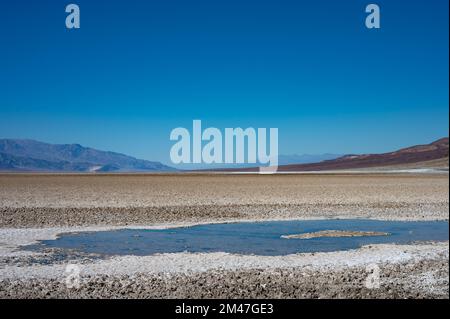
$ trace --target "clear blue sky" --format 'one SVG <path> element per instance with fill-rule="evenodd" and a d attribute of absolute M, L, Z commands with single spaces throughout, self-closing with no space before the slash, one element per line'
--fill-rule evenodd
<path fill-rule="evenodd" d="M 389 1 L 333 0 L 300 1 L 264 0 L 147 1 L 139 0 L 71 0 L 81 8 L 81 30 L 65 29 L 65 7 L 70 1 L 41 0 L 31 1 L 16 0 L 1 3 L 0 18 L 0 137 L 29 138 L 55 143 L 77 143 L 101 149 L 117 151 L 143 158 L 168 162 L 170 145 L 169 134 L 173 127 L 192 125 L 192 119 L 201 119 L 204 125 L 219 127 L 279 127 L 280 153 L 349 153 L 382 152 L 447 136 L 449 127 L 448 62 L 449 49 L 448 18 L 448 0 Z M 381 8 L 381 30 L 365 29 L 365 5 L 376 2 Z"/>

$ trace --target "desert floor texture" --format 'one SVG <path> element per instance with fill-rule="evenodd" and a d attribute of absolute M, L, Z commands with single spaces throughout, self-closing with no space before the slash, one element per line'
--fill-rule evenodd
<path fill-rule="evenodd" d="M 427 242 L 405 245 L 372 245 L 348 251 L 271 256 L 237 255 L 222 253 L 181 253 L 146 256 L 114 256 L 102 258 L 81 253 L 52 250 L 35 252 L 21 250 L 20 246 L 46 239 L 51 239 L 64 232 L 129 228 L 168 228 L 204 223 L 267 220 L 343 218 L 366 218 L 386 220 L 449 220 L 449 178 L 448 171 L 439 173 L 359 173 L 260 175 L 234 174 L 132 174 L 108 175 L 0 174 L 0 298 L 92 298 L 96 297 L 131 298 L 163 298 L 186 297 L 209 298 L 321 298 L 449 298 L 448 268 L 449 254 L 448 242 L 441 243 Z M 69 288 L 66 284 L 66 268 L 68 264 L 80 265 L 81 286 Z M 366 282 L 375 264 L 380 270 L 380 286 L 375 288 L 367 288 Z"/>

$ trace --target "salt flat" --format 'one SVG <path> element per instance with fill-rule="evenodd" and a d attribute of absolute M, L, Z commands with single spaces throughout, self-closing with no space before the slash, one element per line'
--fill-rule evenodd
<path fill-rule="evenodd" d="M 115 225 L 137 225 L 172 222 L 198 222 L 232 220 L 326 218 L 368 218 L 402 220 L 449 220 L 449 174 L 341 174 L 323 175 L 228 175 L 206 174 L 138 175 L 50 175 L 8 174 L 0 175 L 0 227 L 33 227 Z"/>
<path fill-rule="evenodd" d="M 212 253 L 193 254 L 185 253 L 150 256 L 113 257 L 105 260 L 74 254 L 63 260 L 55 258 L 61 252 L 53 251 L 36 253 L 17 250 L 17 246 L 52 238 L 63 232 L 126 228 L 163 228 L 203 223 L 251 220 L 313 219 L 330 218 L 365 218 L 389 220 L 449 220 L 449 174 L 359 174 L 335 173 L 331 174 L 247 175 L 196 174 L 144 175 L 94 175 L 0 174 L 0 296 L 4 298 L 93 297 L 227 297 L 270 297 L 293 298 L 328 297 L 393 298 L 397 297 L 428 298 L 448 298 L 448 243 L 423 243 L 407 245 L 374 245 L 351 251 L 327 253 L 268 257 Z M 82 265 L 83 284 L 79 290 L 69 290 L 64 283 L 64 271 L 68 261 Z M 367 267 L 374 263 L 380 267 L 383 285 L 378 289 L 367 289 L 364 284 L 368 272 Z"/>

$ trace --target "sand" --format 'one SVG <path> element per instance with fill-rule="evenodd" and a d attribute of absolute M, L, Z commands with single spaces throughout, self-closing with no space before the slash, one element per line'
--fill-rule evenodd
<path fill-rule="evenodd" d="M 64 232 L 116 229 L 125 227 L 150 228 L 164 228 L 203 223 L 251 220 L 315 219 L 332 218 L 367 218 L 389 220 L 448 220 L 449 214 L 448 200 L 449 188 L 448 173 L 435 174 L 332 174 L 282 175 L 278 176 L 197 174 L 171 175 L 48 175 L 0 174 L 0 298 L 90 298 L 97 297 L 132 298 L 215 297 L 228 298 L 322 298 L 449 298 L 448 269 L 448 243 L 420 243 L 408 245 L 373 245 L 350 251 L 282 256 L 246 256 L 221 253 L 201 254 L 183 253 L 148 256 L 119 256 L 107 258 L 79 253 L 50 250 L 40 253 L 17 250 L 19 246 L 45 239 L 51 239 Z M 77 289 L 68 289 L 65 284 L 66 268 L 70 262 L 81 267 L 81 286 Z M 381 283 L 380 288 L 368 289 L 365 282 L 374 265 L 380 269 Z"/>

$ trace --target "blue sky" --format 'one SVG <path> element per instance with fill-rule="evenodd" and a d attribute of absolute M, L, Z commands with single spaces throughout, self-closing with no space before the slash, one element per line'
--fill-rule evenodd
<path fill-rule="evenodd" d="M 381 9 L 381 30 L 365 29 L 365 6 L 372 1 L 350 0 L 287 1 L 283 0 L 152 1 L 132 0 L 72 0 L 81 8 L 81 30 L 65 29 L 65 7 L 69 2 L 51 0 L 2 2 L 0 14 L 0 137 L 29 138 L 55 143 L 77 143 L 101 149 L 116 151 L 151 160 L 169 161 L 170 131 L 177 126 L 191 127 L 193 119 L 201 119 L 204 126 L 224 127 L 279 127 L 279 153 L 351 153 L 382 152 L 447 136 L 449 127 L 448 62 L 448 0 L 419 0 L 406 2 L 402 0 L 376 1 Z"/>

